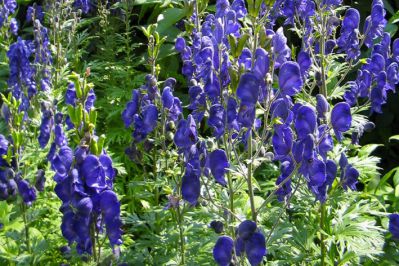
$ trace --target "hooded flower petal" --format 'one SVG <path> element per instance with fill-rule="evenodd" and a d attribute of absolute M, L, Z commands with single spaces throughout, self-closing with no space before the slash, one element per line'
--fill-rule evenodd
<path fill-rule="evenodd" d="M 251 73 L 246 73 L 241 76 L 237 89 L 237 95 L 241 102 L 248 105 L 255 105 L 258 99 L 260 86 L 260 81 L 256 75 Z"/>
<path fill-rule="evenodd" d="M 83 162 L 81 169 L 82 175 L 85 179 L 86 184 L 90 187 L 95 188 L 103 188 L 106 186 L 104 169 L 103 169 L 102 165 L 97 157 L 93 155 L 88 155 Z"/>
<path fill-rule="evenodd" d="M 345 132 L 349 130 L 351 126 L 352 121 L 351 110 L 350 112 L 350 107 L 346 102 L 343 102 L 336 104 L 332 110 L 331 115 L 331 123 L 334 130 L 337 136 L 338 140 L 341 140 L 341 132 Z"/>
<path fill-rule="evenodd" d="M 256 232 L 246 241 L 245 246 L 246 255 L 251 265 L 251 266 L 255 266 L 260 264 L 263 260 L 263 258 L 266 254 L 267 252 L 266 247 L 266 243 L 265 238 L 262 233 Z"/>
<path fill-rule="evenodd" d="M 246 241 L 247 240 L 251 238 L 251 237 L 255 232 L 257 228 L 257 226 L 255 222 L 250 220 L 246 220 L 242 222 L 241 222 L 238 228 L 238 236 L 244 240 Z"/>
<path fill-rule="evenodd" d="M 280 90 L 284 96 L 285 95 L 292 96 L 296 94 L 300 91 L 303 84 L 303 81 L 301 75 L 300 66 L 295 62 L 291 62 L 291 61 L 283 64 L 280 69 L 279 76 L 279 84 Z"/>
<path fill-rule="evenodd" d="M 316 117 L 315 110 L 311 107 L 306 105 L 302 105 L 297 111 L 295 122 L 295 127 L 297 134 L 298 138 L 301 139 L 305 138 L 308 134 L 313 134 L 315 130 L 316 126 Z"/>
<path fill-rule="evenodd" d="M 232 256 L 234 244 L 233 240 L 230 237 L 226 236 L 223 236 L 219 237 L 214 247 L 213 252 L 213 256 L 217 264 L 221 266 L 229 266 L 232 259 Z"/>
<path fill-rule="evenodd" d="M 225 174 L 227 170 L 225 169 L 230 166 L 225 151 L 220 149 L 217 149 L 209 154 L 208 161 L 209 167 L 211 171 L 212 174 L 218 183 L 224 186 L 226 185 L 226 181 L 224 177 Z"/>

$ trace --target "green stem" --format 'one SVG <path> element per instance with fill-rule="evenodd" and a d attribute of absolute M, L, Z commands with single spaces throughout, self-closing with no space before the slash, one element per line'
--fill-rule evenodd
<path fill-rule="evenodd" d="M 95 225 L 93 222 L 91 225 L 90 236 L 91 234 L 92 248 L 93 258 L 96 263 L 98 261 L 97 254 L 96 246 L 95 229 Z"/>
<path fill-rule="evenodd" d="M 180 213 L 180 206 L 178 206 L 176 210 L 177 210 L 177 215 L 179 227 L 180 246 L 181 263 L 179 264 L 184 265 L 185 265 L 185 242 L 184 237 L 183 220 L 183 209 Z"/>
<path fill-rule="evenodd" d="M 26 244 L 28 252 L 30 253 L 31 251 L 30 243 L 29 228 L 27 221 L 26 208 L 25 204 L 22 201 L 21 206 L 22 206 L 23 218 L 24 223 L 25 231 Z"/>
<path fill-rule="evenodd" d="M 325 72 L 325 35 L 325 21 L 322 8 L 321 10 L 320 8 L 320 14 L 321 24 L 322 30 L 321 28 L 320 47 L 320 57 L 321 77 L 321 83 L 322 81 L 321 89 L 321 93 L 326 99 L 327 97 L 327 90 Z"/>
<path fill-rule="evenodd" d="M 249 193 L 251 210 L 252 218 L 255 223 L 257 218 L 254 199 L 254 194 L 252 182 L 252 166 L 253 162 L 252 153 L 252 129 L 251 127 L 248 141 L 248 161 L 249 159 L 248 167 L 247 182 Z"/>
<path fill-rule="evenodd" d="M 321 236 L 321 266 L 323 266 L 325 265 L 326 247 L 324 241 L 324 233 L 325 232 L 320 232 Z M 323 231 L 324 231 L 325 215 L 326 208 L 325 207 L 325 203 L 322 203 L 320 207 L 321 216 L 320 221 L 320 229 Z"/>

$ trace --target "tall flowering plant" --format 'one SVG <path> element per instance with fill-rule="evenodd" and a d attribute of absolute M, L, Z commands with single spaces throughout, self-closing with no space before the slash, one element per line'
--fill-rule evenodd
<path fill-rule="evenodd" d="M 48 158 L 55 173 L 53 178 L 56 182 L 55 191 L 62 202 L 60 210 L 63 214 L 61 229 L 63 235 L 70 245 L 76 242 L 76 249 L 79 254 L 87 253 L 94 256 L 95 261 L 99 261 L 101 254 L 102 242 L 99 234 L 104 233 L 108 239 L 115 252 L 119 252 L 118 245 L 122 244 L 121 235 L 120 203 L 113 189 L 113 184 L 116 173 L 111 159 L 104 149 L 105 136 L 97 136 L 95 130 L 97 113 L 94 109 L 94 104 L 96 97 L 91 83 L 87 83 L 86 79 L 90 73 L 88 69 L 84 78 L 76 74 L 70 76 L 71 82 L 68 86 L 65 96 L 65 102 L 68 106 L 68 116 L 64 115 L 60 112 L 54 115 L 54 140 L 49 151 Z M 70 142 L 64 132 L 65 125 L 70 132 L 71 140 Z"/>
<path fill-rule="evenodd" d="M 305 186 L 314 196 L 319 207 L 321 264 L 326 264 L 327 248 L 324 231 L 329 215 L 329 195 L 338 191 L 356 190 L 361 175 L 354 161 L 348 157 L 364 132 L 373 129 L 374 125 L 364 117 L 365 110 L 380 113 L 389 91 L 394 92 L 398 83 L 397 40 L 392 45 L 389 33 L 383 33 L 386 22 L 383 1 L 373 0 L 371 15 L 364 20 L 364 29 L 360 30 L 361 19 L 358 10 L 341 8 L 342 1 L 312 0 L 293 1 L 289 0 L 265 1 L 217 0 L 215 13 L 208 14 L 201 12 L 201 1 L 192 1 L 194 13 L 186 23 L 189 34 L 176 39 L 175 48 L 182 58 L 182 73 L 188 85 L 190 115 L 185 118 L 181 115 L 174 120 L 177 126 L 173 139 L 184 165 L 179 188 L 181 197 L 191 208 L 207 201 L 221 211 L 228 229 L 216 242 L 213 251 L 214 260 L 220 265 L 247 261 L 252 265 L 260 265 L 267 254 L 266 245 L 278 224 L 270 229 L 266 238 L 264 229 L 259 224 L 259 215 L 264 212 L 274 196 L 287 207 L 299 188 Z M 139 143 L 156 128 L 159 117 L 163 118 L 178 100 L 171 95 L 171 84 L 167 81 L 161 96 L 157 89 L 157 82 L 154 75 L 147 77 L 144 96 L 136 89 L 122 116 L 126 126 L 134 125 L 133 138 Z M 281 169 L 273 191 L 266 195 L 258 187 L 254 172 L 261 163 L 272 163 Z M 302 39 L 299 49 L 290 49 L 285 33 L 289 27 Z M 238 194 L 247 195 L 249 211 L 236 210 Z M 361 49 L 371 49 L 370 57 L 362 58 Z M 356 79 L 348 81 L 348 73 L 357 69 Z M 223 193 L 224 201 L 220 204 L 214 199 L 218 193 Z M 162 109 L 153 104 L 162 99 Z M 215 228 L 221 227 L 216 220 L 211 226 Z"/>

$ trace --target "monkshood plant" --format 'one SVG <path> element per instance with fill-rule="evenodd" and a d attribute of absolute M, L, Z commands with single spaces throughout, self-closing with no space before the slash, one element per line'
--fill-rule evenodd
<path fill-rule="evenodd" d="M 61 227 L 62 233 L 70 246 L 75 242 L 78 254 L 86 254 L 93 255 L 94 262 L 99 263 L 104 242 L 101 234 L 107 237 L 116 255 L 120 254 L 118 246 L 122 243 L 121 236 L 120 204 L 113 188 L 113 183 L 116 173 L 112 165 L 112 161 L 104 149 L 105 136 L 96 136 L 95 128 L 97 113 L 94 109 L 95 96 L 92 84 L 86 80 L 90 73 L 89 68 L 83 78 L 74 73 L 70 77 L 71 81 L 66 91 L 65 102 L 68 106 L 68 115 L 66 116 L 59 112 L 54 117 L 54 140 L 51 146 L 48 156 L 52 168 L 55 172 L 54 179 L 56 181 L 55 192 L 62 202 L 60 210 L 63 215 Z M 68 127 L 70 139 L 65 135 L 64 130 L 64 125 Z"/>
<path fill-rule="evenodd" d="M 175 82 L 172 78 L 164 82 L 163 90 L 159 92 L 154 63 L 146 84 L 141 89 L 133 91 L 132 98 L 122 115 L 126 127 L 133 127 L 133 146 L 126 151 L 133 159 L 137 157 L 136 144 L 155 149 L 160 146 L 166 134 L 158 135 L 158 128 L 174 133 L 173 142 L 180 156 L 184 170 L 177 182 L 177 195 L 169 198 L 168 208 L 180 209 L 180 205 L 195 207 L 209 203 L 224 222 L 215 221 L 210 224 L 220 236 L 214 245 L 213 256 L 218 265 L 243 264 L 258 265 L 264 262 L 269 241 L 279 225 L 281 214 L 300 193 L 312 192 L 317 210 L 318 230 L 313 232 L 319 252 L 317 259 L 321 265 L 350 261 L 359 263 L 367 254 L 357 255 L 349 242 L 327 238 L 334 220 L 334 213 L 339 213 L 343 207 L 336 204 L 337 195 L 355 193 L 362 173 L 358 170 L 363 166 L 349 155 L 354 155 L 364 132 L 373 129 L 374 124 L 367 120 L 367 111 L 380 113 L 389 91 L 394 91 L 399 81 L 398 71 L 399 41 L 395 41 L 391 47 L 391 36 L 383 31 L 386 24 L 383 1 L 373 0 L 371 15 L 365 19 L 363 30 L 359 29 L 361 19 L 358 10 L 341 6 L 342 1 L 312 0 L 295 1 L 287 0 L 267 1 L 217 0 L 215 13 L 204 13 L 206 1 L 191 1 L 194 13 L 186 23 L 187 34 L 176 39 L 176 51 L 180 53 L 183 62 L 182 71 L 189 85 L 189 115 L 184 119 L 179 99 L 173 96 L 172 92 Z M 262 191 L 254 174 L 258 166 L 279 164 L 280 172 L 273 190 Z M 284 205 L 274 225 L 267 229 L 261 227 L 259 217 L 268 211 L 275 196 Z M 302 40 L 299 49 L 290 49 L 286 34 L 288 28 Z M 184 237 L 181 237 L 180 258 L 184 265 Z M 248 211 L 240 205 L 240 197 L 248 198 Z M 370 57 L 361 57 L 361 48 L 369 49 Z M 150 49 L 149 60 L 156 59 L 156 49 Z M 348 81 L 349 73 L 357 71 L 356 80 Z M 382 229 L 377 226 L 368 226 L 372 230 L 378 235 Z M 156 145 L 148 146 L 150 135 Z M 393 224 L 390 229 L 396 234 L 397 228 Z M 151 162 L 157 166 L 157 157 Z"/>
<path fill-rule="evenodd" d="M 1 110 L 3 118 L 7 127 L 7 136 L 0 135 L 2 146 L 1 159 L 0 200 L 5 200 L 9 203 L 20 203 L 21 208 L 17 211 L 22 214 L 25 230 L 25 250 L 31 253 L 29 222 L 27 213 L 27 209 L 36 199 L 36 191 L 44 191 L 45 176 L 43 170 L 34 165 L 35 160 L 25 155 L 32 149 L 37 148 L 38 144 L 33 133 L 38 128 L 31 122 L 36 120 L 38 114 L 36 106 L 37 102 L 40 97 L 38 89 L 41 91 L 49 91 L 49 87 L 48 83 L 49 79 L 48 75 L 39 76 L 39 72 L 45 73 L 46 64 L 51 60 L 51 56 L 45 50 L 48 46 L 45 41 L 39 41 L 40 37 L 45 35 L 46 28 L 42 27 L 35 35 L 35 41 L 23 40 L 20 36 L 16 41 L 11 44 L 12 39 L 10 36 L 4 44 L 8 50 L 7 54 L 9 67 L 8 90 L 2 97 L 3 104 Z M 14 35 L 18 35 L 18 24 L 14 17 L 9 20 L 8 16 L 16 11 L 17 5 L 15 1 L 5 1 L 1 7 L 1 19 L 2 33 L 6 27 Z M 36 27 L 40 28 L 40 21 L 37 19 Z M 36 175 L 33 179 L 31 173 L 37 171 Z M 21 200 L 17 197 L 17 193 L 21 196 Z M 42 81 L 38 87 L 38 80 Z M 6 44 L 10 44 L 8 48 Z"/>

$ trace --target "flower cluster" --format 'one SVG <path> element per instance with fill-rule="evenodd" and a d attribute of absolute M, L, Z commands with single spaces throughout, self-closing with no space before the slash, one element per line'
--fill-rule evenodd
<path fill-rule="evenodd" d="M 84 14 L 87 14 L 90 10 L 90 1 L 88 0 L 75 0 L 74 2 L 74 6 L 79 9 L 81 9 Z"/>
<path fill-rule="evenodd" d="M 139 89 L 132 90 L 132 100 L 128 102 L 122 114 L 122 118 L 126 128 L 132 127 L 133 131 L 132 136 L 135 143 L 139 143 L 145 141 L 150 133 L 154 132 L 154 131 L 160 123 L 165 133 L 170 132 L 174 129 L 174 124 L 180 118 L 182 111 L 181 101 L 173 95 L 173 88 L 176 82 L 176 80 L 172 78 L 167 79 L 164 83 L 164 87 L 161 94 L 158 88 L 157 81 L 154 76 L 150 74 L 146 76 L 146 84 Z M 127 148 L 126 153 L 132 157 L 138 151 L 133 147 Z M 159 117 L 161 117 L 161 122 L 159 122 Z"/>
<path fill-rule="evenodd" d="M 13 95 L 17 100 L 21 100 L 19 111 L 27 111 L 30 106 L 30 100 L 37 92 L 35 78 L 35 71 L 31 62 L 30 63 L 30 58 L 34 51 L 33 47 L 32 42 L 24 40 L 18 36 L 18 40 L 10 46 L 9 50 L 7 53 L 9 60 L 9 68 L 10 70 L 8 82 L 9 89 L 11 90 Z"/>
<path fill-rule="evenodd" d="M 392 47 L 393 53 L 391 53 L 391 38 L 389 33 L 384 33 L 380 43 L 374 45 L 372 51 L 370 58 L 367 59 L 367 63 L 363 65 L 359 70 L 355 81 L 349 82 L 350 87 L 348 91 L 346 91 L 344 97 L 346 101 L 352 106 L 356 105 L 358 102 L 358 98 L 367 98 L 371 103 L 371 112 L 382 113 L 382 105 L 386 103 L 387 97 L 389 91 L 395 92 L 395 87 L 399 82 L 399 77 L 398 66 L 399 62 L 397 56 L 397 48 L 399 41 L 396 39 Z"/>
<path fill-rule="evenodd" d="M 6 200 L 16 195 L 17 190 L 17 186 L 16 182 L 14 178 L 14 172 L 10 164 L 5 158 L 6 157 L 9 150 L 10 143 L 9 142 L 3 135 L 0 135 L 0 200 Z"/>
<path fill-rule="evenodd" d="M 219 237 L 214 247 L 213 251 L 213 255 L 215 260 L 218 264 L 222 266 L 226 265 L 230 265 L 234 254 L 238 256 L 241 256 L 245 254 L 247 258 L 251 265 L 259 265 L 262 261 L 267 252 L 266 247 L 265 238 L 263 234 L 259 231 L 255 222 L 248 220 L 241 222 L 236 231 L 237 237 L 235 241 L 228 236 L 223 236 Z"/>
<path fill-rule="evenodd" d="M 17 7 L 17 3 L 16 0 L 2 0 L 0 3 L 0 28 L 2 28 L 5 24 L 6 23 L 9 16 L 14 13 Z M 11 25 L 14 24 L 15 25 L 11 27 L 15 27 L 16 20 L 15 19 L 11 19 L 10 23 Z M 13 30 L 12 28 L 11 30 L 14 35 L 15 31 L 14 28 Z"/>
<path fill-rule="evenodd" d="M 381 112 L 381 107 L 386 101 L 388 91 L 392 91 L 399 82 L 398 68 L 399 52 L 399 40 L 395 41 L 392 48 L 389 34 L 382 31 L 386 23 L 384 6 L 380 0 L 372 1 L 372 15 L 367 19 L 362 34 L 359 29 L 361 22 L 360 13 L 354 8 L 347 9 L 341 22 L 337 8 L 343 2 L 339 0 L 311 1 L 278 0 L 270 7 L 265 4 L 249 4 L 247 9 L 244 1 L 217 0 L 215 14 L 207 14 L 202 21 L 195 2 L 194 11 L 190 21 L 194 26 L 189 38 L 177 37 L 175 47 L 183 60 L 182 73 L 187 80 L 190 103 L 187 108 L 192 112 L 185 118 L 180 118 L 181 108 L 179 103 L 179 115 L 173 119 L 177 126 L 173 142 L 183 156 L 185 169 L 181 184 L 181 197 L 192 205 L 196 205 L 201 194 L 201 177 L 214 177 L 215 182 L 223 186 L 229 185 L 225 178 L 229 168 L 234 168 L 234 159 L 240 163 L 240 157 L 231 151 L 243 148 L 251 162 L 253 153 L 260 154 L 261 148 L 268 147 L 273 151 L 273 158 L 280 166 L 281 173 L 276 182 L 278 199 L 282 201 L 291 198 L 291 181 L 303 177 L 306 181 L 309 189 L 321 203 L 325 202 L 336 177 L 340 175 L 339 185 L 345 190 L 355 190 L 360 174 L 347 158 L 345 137 L 352 132 L 352 143 L 357 144 L 363 132 L 374 128 L 372 123 L 353 123 L 352 113 L 358 105 L 371 103 L 372 112 Z M 180 102 L 171 92 L 166 84 L 161 96 L 157 89 L 157 81 L 151 74 L 142 89 L 146 94 L 134 89 L 132 97 L 122 115 L 126 127 L 134 126 L 133 137 L 136 142 L 141 142 L 156 128 L 159 115 L 165 107 L 171 108 L 175 102 Z M 251 221 L 245 221 L 238 228 L 235 240 L 229 236 L 219 237 L 214 249 L 214 258 L 219 265 L 229 265 L 234 254 L 240 256 L 245 254 L 251 265 L 258 265 L 266 254 L 265 239 L 256 227 L 256 213 Z M 332 86 L 340 86 L 348 73 L 344 74 L 338 84 L 331 84 L 328 61 L 346 59 L 350 68 L 355 64 L 361 64 L 356 80 L 347 83 L 349 89 L 345 91 L 342 102 L 336 101 L 330 94 Z M 285 19 L 284 25 L 302 26 L 298 33 L 303 40 L 299 52 L 290 50 L 282 27 L 275 27 L 280 17 Z M 215 148 L 211 147 L 200 137 L 204 123 L 212 130 Z M 373 49 L 371 55 L 367 60 L 359 60 L 362 44 Z M 335 146 L 339 146 L 342 152 L 339 160 L 330 156 Z M 257 139 L 256 152 L 252 150 L 252 137 Z M 251 179 L 252 164 L 246 163 L 249 167 L 247 180 Z M 334 53 L 341 57 L 329 56 Z M 162 102 L 162 110 L 157 103 Z"/>
<path fill-rule="evenodd" d="M 60 209 L 63 214 L 61 229 L 63 235 L 68 241 L 69 245 L 76 242 L 76 247 L 79 254 L 87 253 L 92 254 L 93 243 L 98 235 L 106 228 L 106 234 L 112 247 L 122 244 L 121 235 L 120 204 L 113 189 L 113 181 L 116 175 L 111 159 L 102 147 L 104 139 L 95 135 L 94 130 L 90 125 L 94 124 L 95 109 L 93 109 L 95 97 L 93 89 L 89 85 L 81 86 L 79 77 L 74 76 L 75 82 L 70 84 L 66 93 L 66 103 L 70 106 L 69 119 L 74 130 L 81 132 L 83 137 L 74 151 L 70 147 L 64 132 L 63 127 L 67 120 L 63 114 L 57 113 L 54 118 L 54 141 L 51 146 L 48 156 L 52 168 L 55 172 L 54 179 L 57 184 L 55 188 L 56 193 L 63 203 Z"/>

